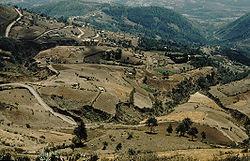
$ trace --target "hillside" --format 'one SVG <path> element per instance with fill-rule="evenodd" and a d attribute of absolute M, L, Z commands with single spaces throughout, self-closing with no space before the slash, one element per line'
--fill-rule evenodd
<path fill-rule="evenodd" d="M 192 27 L 188 20 L 171 10 L 158 7 L 126 7 L 114 4 L 84 3 L 79 0 L 71 2 L 75 8 L 74 14 L 78 15 L 77 7 L 84 4 L 83 16 L 71 16 L 67 21 L 62 17 L 63 9 L 57 18 L 46 17 L 43 13 L 39 15 L 20 8 L 16 10 L 22 13 L 22 18 L 9 28 L 9 37 L 0 37 L 0 160 L 99 160 L 178 160 L 238 160 L 242 158 L 249 161 L 249 141 L 250 121 L 249 117 L 250 91 L 249 81 L 250 77 L 248 62 L 244 57 L 240 57 L 238 51 L 232 48 L 228 51 L 222 47 L 201 46 L 197 47 L 180 44 L 184 41 L 194 42 L 199 35 Z M 110 28 L 113 32 L 101 29 L 102 25 Z M 70 11 L 65 13 L 69 14 L 73 12 L 71 8 L 60 6 Z M 131 34 L 119 32 L 128 31 L 128 27 Z M 191 32 L 190 37 L 183 32 Z M 222 56 L 228 53 L 234 56 Z M 142 36 L 154 37 L 154 39 L 147 38 Z M 50 7 L 51 12 L 57 10 Z M 171 42 L 176 40 L 181 43 Z"/>
<path fill-rule="evenodd" d="M 19 14 L 15 11 L 16 10 L 12 8 L 7 6 L 1 5 L 0 6 L 0 36 L 3 35 L 4 35 L 6 27 L 14 20 L 15 20 L 18 15 Z"/>
<path fill-rule="evenodd" d="M 250 35 L 250 12 L 233 22 L 223 27 L 216 32 L 216 36 L 222 41 L 226 41 L 233 42 L 241 41 L 249 39 Z"/>
<path fill-rule="evenodd" d="M 160 39 L 177 42 L 184 44 L 201 43 L 205 42 L 205 40 L 201 33 L 200 34 L 199 26 L 191 22 L 179 14 L 171 10 L 165 8 L 157 7 L 128 7 L 120 5 L 114 4 L 103 4 L 80 1 L 63 1 L 55 3 L 51 3 L 47 5 L 43 5 L 33 8 L 32 10 L 39 13 L 43 13 L 49 16 L 53 16 L 58 17 L 62 16 L 65 17 L 72 17 L 83 22 L 90 23 L 95 26 L 99 28 L 117 32 L 125 32 L 152 38 Z"/>

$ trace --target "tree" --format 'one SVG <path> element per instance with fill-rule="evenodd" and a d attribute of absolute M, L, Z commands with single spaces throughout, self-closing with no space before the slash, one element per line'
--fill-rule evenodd
<path fill-rule="evenodd" d="M 78 126 L 74 129 L 73 133 L 81 140 L 83 139 L 86 140 L 87 138 L 87 131 L 85 125 L 83 121 L 79 121 L 81 122 L 78 122 Z"/>
<path fill-rule="evenodd" d="M 183 123 L 185 127 L 183 128 L 185 128 L 185 132 L 187 132 L 188 131 L 190 127 L 193 123 L 190 118 L 186 117 L 188 118 L 183 119 L 182 122 Z"/>
<path fill-rule="evenodd" d="M 203 130 L 201 133 L 202 141 L 205 139 L 206 139 L 206 134 Z"/>
<path fill-rule="evenodd" d="M 193 137 L 197 136 L 195 135 L 198 134 L 198 131 L 196 127 L 191 127 L 188 131 L 187 133 L 189 133 L 187 134 L 192 136 L 192 141 L 193 139 Z"/>
<path fill-rule="evenodd" d="M 171 134 L 173 130 L 171 122 L 166 130 L 169 134 L 170 136 L 170 132 Z"/>
<path fill-rule="evenodd" d="M 185 132 L 186 132 L 184 123 L 182 122 L 177 126 L 175 131 L 178 133 L 176 134 L 180 133 L 180 136 L 184 136 Z"/>
<path fill-rule="evenodd" d="M 153 116 L 152 118 L 149 118 L 146 122 L 147 126 L 150 127 L 150 131 L 152 132 L 153 131 L 153 127 L 156 126 L 158 126 L 158 123 L 157 118 L 156 120 Z"/>
<path fill-rule="evenodd" d="M 147 76 L 144 76 L 143 81 L 141 81 L 145 84 L 146 84 L 148 79 Z"/>
<path fill-rule="evenodd" d="M 108 145 L 109 144 L 105 141 L 103 142 L 103 146 L 102 150 L 106 150 L 106 148 Z"/>
<path fill-rule="evenodd" d="M 129 97 L 129 102 L 130 104 L 134 104 L 134 98 L 135 88 L 132 88 L 134 89 L 130 92 Z"/>
<path fill-rule="evenodd" d="M 118 151 L 122 148 L 122 144 L 120 142 L 118 145 L 117 143 L 116 150 Z"/>
<path fill-rule="evenodd" d="M 188 118 L 183 119 L 181 123 L 177 126 L 176 131 L 178 133 L 180 133 L 180 136 L 184 136 L 187 131 L 189 131 L 190 127 L 193 123 L 190 118 L 186 117 Z"/>

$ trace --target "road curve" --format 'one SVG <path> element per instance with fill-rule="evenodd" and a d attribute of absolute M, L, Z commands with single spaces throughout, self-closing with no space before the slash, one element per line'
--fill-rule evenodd
<path fill-rule="evenodd" d="M 16 8 L 14 9 L 18 12 L 19 16 L 18 18 L 7 26 L 5 33 L 5 37 L 8 37 L 9 35 L 10 30 L 15 23 L 19 21 L 22 17 L 23 16 L 21 12 L 17 9 Z"/>
<path fill-rule="evenodd" d="M 64 121 L 70 123 L 68 124 L 77 125 L 77 124 L 74 120 L 67 117 L 66 116 L 56 112 L 44 102 L 37 92 L 30 86 L 20 83 L 10 83 L 6 84 L 1 84 L 0 87 L 5 86 L 20 86 L 25 88 L 29 90 L 31 94 L 35 97 L 41 106 L 47 111 L 51 112 L 54 116 L 58 117 Z"/>
<path fill-rule="evenodd" d="M 79 38 L 82 38 L 80 37 L 84 35 L 84 33 L 78 26 L 78 30 L 82 33 L 77 36 Z"/>

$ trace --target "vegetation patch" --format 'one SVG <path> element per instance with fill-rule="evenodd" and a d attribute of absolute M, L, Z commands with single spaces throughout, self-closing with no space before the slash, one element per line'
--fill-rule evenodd
<path fill-rule="evenodd" d="M 144 88 L 147 92 L 154 93 L 154 91 L 150 88 L 146 87 L 148 88 Z"/>
<path fill-rule="evenodd" d="M 153 69 L 153 71 L 161 73 L 167 73 L 172 74 L 173 72 L 169 70 L 159 69 Z"/>

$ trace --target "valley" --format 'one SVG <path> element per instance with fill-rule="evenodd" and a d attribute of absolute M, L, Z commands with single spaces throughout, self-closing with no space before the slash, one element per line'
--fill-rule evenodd
<path fill-rule="evenodd" d="M 133 8 L 120 6 L 116 4 L 109 4 L 89 3 L 89 10 L 98 8 L 101 16 L 89 14 L 81 15 L 71 15 L 68 19 L 60 15 L 56 18 L 49 17 L 42 13 L 37 14 L 26 9 L 16 8 L 0 5 L 0 12 L 8 13 L 13 16 L 0 23 L 6 30 L 1 30 L 0 47 L 0 160 L 15 160 L 19 159 L 42 160 L 142 160 L 210 160 L 249 159 L 249 113 L 250 97 L 249 53 L 237 49 L 227 48 L 222 45 L 211 46 L 196 42 L 205 40 L 201 32 L 196 31 L 193 23 L 173 11 L 155 7 L 141 7 Z M 121 28 L 112 31 L 107 28 L 100 28 L 97 26 L 109 19 L 120 25 L 126 24 L 143 27 L 142 32 L 137 28 L 131 29 L 131 32 L 123 32 Z M 169 19 L 164 19 L 165 15 L 178 16 L 178 21 L 169 22 Z M 145 16 L 150 16 L 151 26 L 147 26 Z M 246 23 L 247 14 L 242 20 L 241 25 Z M 221 33 L 229 33 L 221 30 L 217 35 L 223 37 Z M 153 37 L 146 35 L 151 29 Z M 87 19 L 92 22 L 81 21 L 82 17 Z M 80 6 L 82 1 L 73 1 Z M 163 40 L 164 35 L 172 38 Z M 166 35 L 165 27 L 170 29 Z M 116 11 L 122 16 L 116 16 Z M 234 25 L 236 31 L 239 25 Z M 156 26 L 160 30 L 153 30 Z"/>

